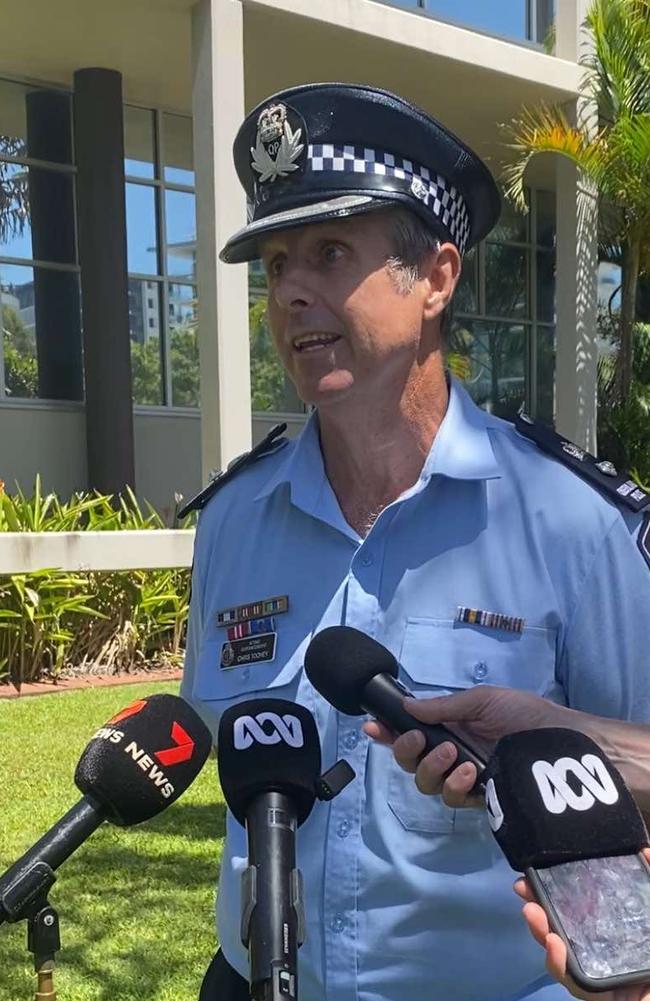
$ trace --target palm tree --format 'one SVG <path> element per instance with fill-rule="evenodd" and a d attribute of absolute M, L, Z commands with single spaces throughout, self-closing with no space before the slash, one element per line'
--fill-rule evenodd
<path fill-rule="evenodd" d="M 573 125 L 560 108 L 544 106 L 525 110 L 508 126 L 509 146 L 516 151 L 516 158 L 504 169 L 505 192 L 519 208 L 525 208 L 524 175 L 528 162 L 539 153 L 552 151 L 574 162 L 601 198 L 601 225 L 610 229 L 605 239 L 620 246 L 622 265 L 622 287 L 617 378 L 619 399 L 624 402 L 628 398 L 632 376 L 632 350 L 638 277 L 650 269 L 650 0 L 594 0 L 585 20 L 593 42 L 581 60 L 585 73 L 581 89 L 584 96 L 593 101 L 598 110 L 598 122 L 592 128 L 587 120 Z"/>

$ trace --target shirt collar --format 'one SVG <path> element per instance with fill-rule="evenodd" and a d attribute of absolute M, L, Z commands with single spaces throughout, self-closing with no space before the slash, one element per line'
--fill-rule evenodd
<path fill-rule="evenodd" d="M 499 478 L 501 474 L 489 434 L 489 429 L 498 425 L 497 419 L 476 405 L 467 392 L 455 378 L 451 376 L 448 407 L 423 467 L 421 479 L 437 474 L 460 480 L 478 480 Z"/>
<path fill-rule="evenodd" d="M 437 474 L 463 480 L 479 480 L 497 478 L 501 475 L 489 435 L 489 428 L 496 425 L 496 419 L 475 404 L 465 389 L 452 377 L 450 381 L 449 401 L 447 410 L 422 469 L 419 484 Z M 292 502 L 306 511 L 314 511 L 324 499 L 326 479 L 320 444 L 318 414 L 313 412 L 291 450 L 256 496 L 255 500 L 268 496 L 281 484 L 289 483 Z"/>

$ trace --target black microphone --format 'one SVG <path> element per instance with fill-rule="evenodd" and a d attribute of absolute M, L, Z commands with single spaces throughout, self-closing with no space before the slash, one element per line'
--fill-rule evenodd
<path fill-rule="evenodd" d="M 597 744 L 583 733 L 563 728 L 550 727 L 517 732 L 500 738 L 484 772 L 486 808 L 493 833 L 512 868 L 521 873 L 532 867 L 543 868 L 577 860 L 635 853 L 648 841 L 643 818 L 621 775 Z"/>
<path fill-rule="evenodd" d="M 568 969 L 574 980 L 588 992 L 610 990 L 633 983 L 647 983 L 650 978 L 650 868 L 639 850 L 649 842 L 643 818 L 620 773 L 595 742 L 580 732 L 559 728 L 543 728 L 508 735 L 499 741 L 484 773 L 486 806 L 491 829 L 512 868 L 526 875 L 537 898 L 546 911 L 551 929 L 562 937 L 567 947 Z"/>
<path fill-rule="evenodd" d="M 399 735 L 415 729 L 424 735 L 425 741 L 424 755 L 442 742 L 451 741 L 456 747 L 457 757 L 450 771 L 466 761 L 474 764 L 479 772 L 475 788 L 483 789 L 482 774 L 485 762 L 475 750 L 441 724 L 424 724 L 409 714 L 403 706 L 404 697 L 415 697 L 397 678 L 399 668 L 395 657 L 383 645 L 359 630 L 344 625 L 324 628 L 312 638 L 305 655 L 305 669 L 310 682 L 330 704 L 339 711 L 349 716 L 363 716 L 368 712 Z"/>
<path fill-rule="evenodd" d="M 322 777 L 320 743 L 314 718 L 306 708 L 286 700 L 260 699 L 240 703 L 225 711 L 220 722 L 218 737 L 218 769 L 226 803 L 236 819 L 247 831 L 249 865 L 242 876 L 241 940 L 249 951 L 251 997 L 257 1001 L 294 1001 L 298 996 L 297 949 L 304 939 L 305 923 L 301 873 L 296 867 L 295 830 L 308 818 L 316 799 L 330 800 L 355 776 L 347 762 L 340 761 Z"/>
<path fill-rule="evenodd" d="M 92 736 L 78 763 L 74 779 L 83 796 L 61 819 L 0 878 L 0 921 L 14 922 L 28 916 L 29 908 L 45 895 L 56 879 L 54 871 L 106 820 L 119 826 L 129 826 L 150 819 L 179 798 L 197 776 L 208 756 L 212 742 L 210 732 L 194 710 L 181 698 L 168 694 L 159 694 L 138 700 L 115 715 Z"/>

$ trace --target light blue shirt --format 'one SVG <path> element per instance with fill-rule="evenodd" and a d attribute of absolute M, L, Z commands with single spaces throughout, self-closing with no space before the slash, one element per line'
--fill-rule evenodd
<path fill-rule="evenodd" d="M 345 756 L 358 776 L 331 804 L 318 803 L 298 833 L 298 862 L 304 876 L 308 934 L 300 953 L 300 1001 L 492 1001 L 528 997 L 548 1001 L 569 996 L 545 977 L 543 951 L 529 938 L 512 886 L 514 876 L 496 844 L 481 810 L 452 811 L 438 799 L 421 795 L 387 748 L 373 744 L 360 732 L 360 720 L 336 713 L 311 686 L 303 672 L 304 652 L 313 633 L 333 624 L 351 624 L 386 645 L 400 661 L 403 681 L 421 698 L 486 683 L 529 690 L 596 714 L 649 722 L 648 643 L 650 575 L 618 510 L 566 467 L 544 455 L 510 425 L 477 408 L 459 384 L 452 382 L 449 407 L 416 484 L 381 513 L 364 540 L 346 523 L 324 470 L 315 415 L 296 441 L 238 474 L 205 508 L 197 531 L 193 591 L 183 692 L 216 733 L 221 713 L 235 702 L 264 695 L 298 701 L 314 713 L 321 737 L 324 769 Z M 227 629 L 216 622 L 219 610 L 278 595 L 289 595 L 289 611 L 276 617 L 277 647 L 273 662 L 223 670 L 219 660 Z M 217 906 L 220 941 L 227 960 L 247 978 L 247 955 L 239 939 L 240 877 L 247 855 L 245 832 L 229 814 Z M 522 634 L 456 622 L 458 605 L 524 618 Z"/>

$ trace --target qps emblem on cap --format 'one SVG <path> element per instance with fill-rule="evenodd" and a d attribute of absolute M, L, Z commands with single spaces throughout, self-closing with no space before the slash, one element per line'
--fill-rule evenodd
<path fill-rule="evenodd" d="M 305 149 L 304 136 L 304 124 L 295 112 L 291 112 L 283 103 L 268 105 L 261 112 L 258 118 L 255 148 L 251 147 L 251 167 L 258 175 L 258 183 L 274 182 L 278 178 L 283 178 L 300 169 Z"/>

